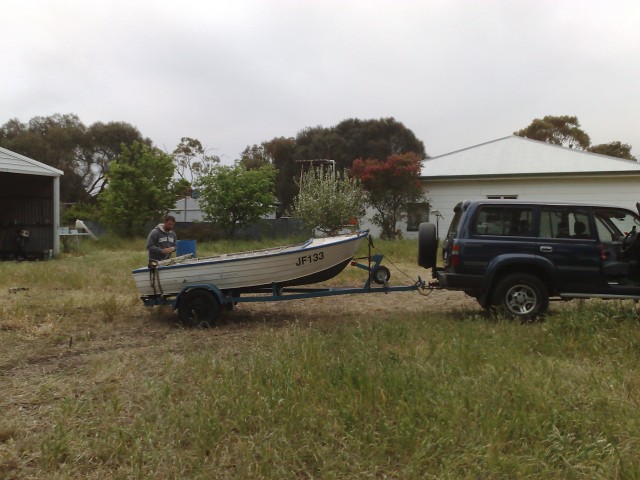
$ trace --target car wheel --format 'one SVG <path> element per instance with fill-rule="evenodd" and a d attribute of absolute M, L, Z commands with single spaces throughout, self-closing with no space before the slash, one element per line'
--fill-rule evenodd
<path fill-rule="evenodd" d="M 504 277 L 496 284 L 493 297 L 493 304 L 499 312 L 510 318 L 517 319 L 524 321 L 531 321 L 548 311 L 549 297 L 547 289 L 543 282 L 536 275 L 524 274 L 512 274 Z"/>
<path fill-rule="evenodd" d="M 435 224 L 427 223 L 422 223 L 419 225 L 418 244 L 418 265 L 424 268 L 432 268 L 436 266 L 436 260 L 438 245 L 438 241 Z"/>
<path fill-rule="evenodd" d="M 220 313 L 220 304 L 213 294 L 205 290 L 199 289 L 187 291 L 181 296 L 178 307 L 179 318 L 183 325 L 193 327 L 199 327 L 208 328 L 214 325 L 218 318 Z"/>

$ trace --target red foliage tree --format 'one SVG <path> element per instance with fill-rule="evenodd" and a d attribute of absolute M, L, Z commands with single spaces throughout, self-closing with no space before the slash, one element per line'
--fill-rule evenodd
<path fill-rule="evenodd" d="M 350 173 L 361 181 L 368 194 L 368 204 L 377 211 L 371 221 L 381 228 L 381 238 L 388 239 L 401 238 L 401 233 L 396 224 L 406 217 L 408 204 L 419 200 L 423 195 L 423 188 L 419 180 L 421 168 L 421 157 L 414 153 L 391 155 L 384 161 L 376 159 L 356 159 L 353 163 Z"/>

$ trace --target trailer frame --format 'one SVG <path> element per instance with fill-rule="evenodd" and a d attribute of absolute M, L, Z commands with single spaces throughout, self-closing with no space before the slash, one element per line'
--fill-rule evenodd
<path fill-rule="evenodd" d="M 223 291 L 213 284 L 206 283 L 186 285 L 178 294 L 150 296 L 140 297 L 146 307 L 167 305 L 178 311 L 182 324 L 196 326 L 211 326 L 215 324 L 223 308 L 229 310 L 239 303 L 273 302 L 346 295 L 416 291 L 433 290 L 435 286 L 425 283 L 419 276 L 415 284 L 409 285 L 393 286 L 389 285 L 390 274 L 389 269 L 381 264 L 384 258 L 383 254 L 376 254 L 352 260 L 351 265 L 369 272 L 363 287 L 284 287 L 276 283 L 272 284 L 270 288 L 259 288 L 244 290 L 240 293 L 232 291 Z M 357 261 L 367 259 L 367 264 Z M 374 287 L 372 283 L 380 285 Z"/>

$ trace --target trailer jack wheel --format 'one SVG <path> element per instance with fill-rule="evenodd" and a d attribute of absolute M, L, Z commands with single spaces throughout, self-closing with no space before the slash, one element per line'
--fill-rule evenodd
<path fill-rule="evenodd" d="M 178 310 L 180 321 L 186 326 L 208 328 L 213 326 L 219 317 L 220 311 L 220 305 L 217 299 L 210 292 L 200 289 L 187 291 L 180 299 Z"/>
<path fill-rule="evenodd" d="M 391 274 L 388 268 L 384 266 L 377 266 L 372 270 L 371 274 L 371 278 L 374 283 L 382 285 L 386 285 L 390 280 Z"/>

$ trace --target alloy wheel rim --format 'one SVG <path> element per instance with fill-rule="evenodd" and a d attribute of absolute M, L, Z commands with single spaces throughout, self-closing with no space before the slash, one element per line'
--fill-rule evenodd
<path fill-rule="evenodd" d="M 506 305 L 509 311 L 517 315 L 525 315 L 531 313 L 534 309 L 537 303 L 537 295 L 534 289 L 526 285 L 516 285 L 509 289 L 506 295 Z"/>

